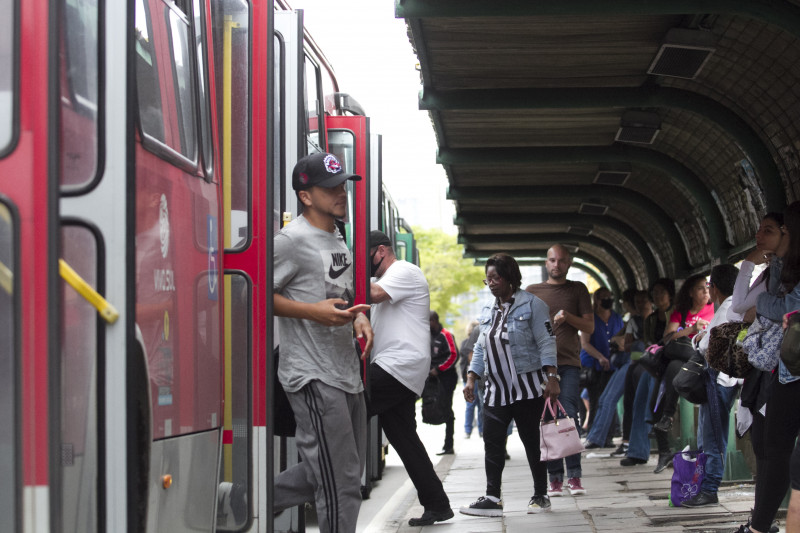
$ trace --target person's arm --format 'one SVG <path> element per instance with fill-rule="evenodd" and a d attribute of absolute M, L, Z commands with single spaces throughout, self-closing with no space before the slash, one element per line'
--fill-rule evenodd
<path fill-rule="evenodd" d="M 368 357 L 373 345 L 374 336 L 370 321 L 369 320 L 364 313 L 358 313 L 353 321 L 353 327 L 355 336 L 359 339 L 365 339 L 365 344 L 362 353 L 361 359 L 364 360 Z"/>
<path fill-rule="evenodd" d="M 608 359 L 601 353 L 591 344 L 589 335 L 581 334 L 580 339 L 582 349 L 590 355 L 597 360 L 603 370 L 608 370 L 610 367 L 610 363 Z"/>
<path fill-rule="evenodd" d="M 736 279 L 732 296 L 732 301 L 730 309 L 734 312 L 741 314 L 745 314 L 749 309 L 755 306 L 758 295 L 766 289 L 766 285 L 763 282 L 764 273 L 762 272 L 751 287 L 751 278 L 756 264 L 750 260 L 751 254 L 741 265 Z"/>
<path fill-rule="evenodd" d="M 448 357 L 445 360 L 445 361 L 438 366 L 438 371 L 443 372 L 447 370 L 452 367 L 455 362 L 457 358 L 458 354 L 455 343 L 455 340 L 453 336 L 450 332 L 443 330 L 442 332 L 447 342 L 447 347 L 449 351 Z"/>
<path fill-rule="evenodd" d="M 344 310 L 335 307 L 336 304 L 348 304 L 345 300 L 338 298 L 328 299 L 313 303 L 301 302 L 289 299 L 278 293 L 273 293 L 273 305 L 275 315 L 283 317 L 311 320 L 326 326 L 341 326 L 351 322 L 356 318 L 353 314 Z"/>
<path fill-rule="evenodd" d="M 555 316 L 553 321 L 556 326 L 564 322 L 565 322 L 584 333 L 588 335 L 592 334 L 594 330 L 594 317 L 593 313 L 589 313 L 578 316 L 562 309 Z"/>
<path fill-rule="evenodd" d="M 540 355 L 545 378 L 545 387 L 543 393 L 544 396 L 556 401 L 560 392 L 560 384 L 557 375 L 557 352 L 555 335 L 552 334 L 552 328 L 548 325 L 550 313 L 549 308 L 546 303 L 539 299 L 534 299 L 531 316 L 531 326 L 535 341 Z"/>
<path fill-rule="evenodd" d="M 370 282 L 370 302 L 374 304 L 381 303 L 390 299 L 390 295 L 378 284 L 374 282 Z"/>
<path fill-rule="evenodd" d="M 485 346 L 484 348 L 485 336 L 481 333 L 473 348 L 471 360 L 467 374 L 467 381 L 463 390 L 464 397 L 466 401 L 471 402 L 475 400 L 474 390 L 476 380 L 481 380 L 485 369 L 484 354 Z"/>

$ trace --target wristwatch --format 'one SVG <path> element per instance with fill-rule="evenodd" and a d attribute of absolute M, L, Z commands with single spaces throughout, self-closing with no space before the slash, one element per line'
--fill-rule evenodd
<path fill-rule="evenodd" d="M 560 375 L 559 375 L 556 373 L 550 372 L 545 375 L 549 378 L 554 378 L 558 381 L 560 382 L 561 380 Z"/>

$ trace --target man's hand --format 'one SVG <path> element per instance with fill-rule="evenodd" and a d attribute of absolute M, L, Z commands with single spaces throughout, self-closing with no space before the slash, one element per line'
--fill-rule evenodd
<path fill-rule="evenodd" d="M 610 369 L 610 361 L 603 356 L 601 354 L 597 359 L 603 371 L 606 371 Z"/>
<path fill-rule="evenodd" d="M 554 316 L 553 320 L 553 324 L 557 326 L 564 322 L 566 319 L 565 311 L 563 310 L 559 310 Z"/>
<path fill-rule="evenodd" d="M 365 339 L 365 345 L 363 349 L 361 359 L 364 360 L 368 357 L 373 345 L 373 331 L 369 320 L 364 313 L 358 313 L 353 322 L 353 326 L 357 339 Z"/>
<path fill-rule="evenodd" d="M 474 402 L 475 398 L 474 390 L 475 374 L 468 373 L 467 381 L 463 389 L 463 392 L 465 400 L 470 403 Z"/>
<path fill-rule="evenodd" d="M 345 310 L 334 307 L 337 305 L 347 304 L 347 301 L 339 298 L 332 298 L 312 304 L 311 312 L 312 320 L 326 326 L 341 326 L 353 322 L 353 315 Z"/>
<path fill-rule="evenodd" d="M 438 376 L 439 372 L 437 367 L 432 367 L 429 372 L 429 376 Z"/>

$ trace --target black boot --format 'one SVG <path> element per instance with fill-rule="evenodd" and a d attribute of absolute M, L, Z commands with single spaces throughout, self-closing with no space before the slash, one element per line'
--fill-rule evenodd
<path fill-rule="evenodd" d="M 673 455 L 670 451 L 666 453 L 659 453 L 658 463 L 653 473 L 659 473 L 663 471 L 667 468 L 672 466 Z"/>

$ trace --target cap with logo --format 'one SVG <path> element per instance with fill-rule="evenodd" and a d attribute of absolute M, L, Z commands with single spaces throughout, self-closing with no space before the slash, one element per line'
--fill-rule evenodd
<path fill-rule="evenodd" d="M 374 248 L 381 245 L 392 246 L 392 242 L 386 234 L 378 230 L 374 230 L 370 232 L 369 243 L 369 247 Z"/>
<path fill-rule="evenodd" d="M 292 175 L 292 186 L 295 191 L 305 190 L 315 186 L 326 188 L 334 188 L 349 179 L 357 181 L 362 179 L 358 175 L 346 173 L 337 157 L 329 153 L 322 152 L 306 156 L 299 160 L 295 166 Z"/>

